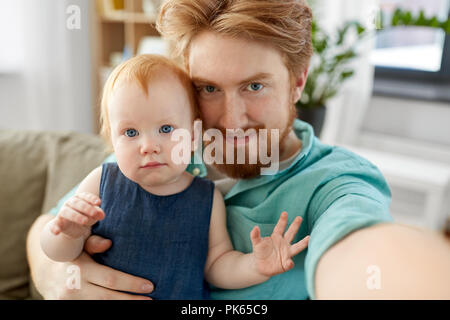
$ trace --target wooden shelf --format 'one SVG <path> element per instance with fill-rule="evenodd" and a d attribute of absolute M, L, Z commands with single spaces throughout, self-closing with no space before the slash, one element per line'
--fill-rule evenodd
<path fill-rule="evenodd" d="M 151 15 L 144 13 L 132 13 L 122 12 L 118 12 L 116 13 L 110 13 L 101 16 L 101 21 L 107 23 L 111 22 L 124 23 L 149 24 L 154 24 L 156 21 L 156 13 L 155 15 Z"/>
<path fill-rule="evenodd" d="M 138 52 L 139 46 L 143 38 L 151 36 L 156 37 L 160 36 L 155 27 L 157 12 L 148 13 L 144 11 L 143 1 L 148 0 L 96 0 L 92 5 L 93 19 L 92 19 L 95 32 L 92 42 L 95 63 L 93 67 L 94 79 L 95 83 L 96 101 L 100 101 L 101 92 L 106 78 L 115 66 L 124 58 L 129 58 L 135 56 Z M 159 6 L 160 0 L 154 0 L 155 7 Z M 97 104 L 94 113 L 98 115 L 99 106 Z"/>
<path fill-rule="evenodd" d="M 136 55 L 141 41 L 144 37 L 151 36 L 160 36 L 155 27 L 155 23 L 157 16 L 157 12 L 147 13 L 143 11 L 143 0 L 97 0 L 97 26 L 99 39 L 96 51 L 99 58 L 99 66 L 102 67 L 114 66 L 111 57 L 116 56 L 121 52 L 126 52 L 127 56 L 125 58 Z M 155 8 L 160 1 L 155 0 Z M 118 10 L 113 9 L 118 8 Z"/>

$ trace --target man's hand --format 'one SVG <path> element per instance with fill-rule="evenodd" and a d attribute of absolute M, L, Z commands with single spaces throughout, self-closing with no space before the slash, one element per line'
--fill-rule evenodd
<path fill-rule="evenodd" d="M 50 227 L 50 231 L 55 235 L 62 233 L 72 238 L 78 238 L 90 232 L 90 227 L 100 220 L 104 219 L 105 215 L 104 211 L 99 206 L 101 202 L 99 197 L 91 193 L 83 192 L 72 197 L 64 204 L 58 213 L 57 217 L 53 220 Z"/>
<path fill-rule="evenodd" d="M 149 293 L 153 291 L 153 286 L 150 281 L 121 272 L 95 262 L 90 256 L 91 254 L 103 252 L 109 249 L 112 244 L 110 240 L 104 239 L 98 236 L 92 236 L 87 239 L 84 247 L 85 251 L 75 260 L 67 263 L 56 262 L 49 259 L 42 250 L 38 240 L 42 229 L 49 220 L 53 219 L 53 215 L 45 214 L 38 218 L 30 230 L 27 241 L 27 246 L 28 258 L 32 277 L 36 287 L 42 296 L 46 299 L 59 299 L 76 300 L 81 299 L 100 300 L 104 299 L 113 300 L 130 300 L 134 299 L 141 300 L 148 300 L 149 298 L 144 296 L 124 293 L 124 292 L 141 293 Z M 68 267 L 74 265 L 78 266 L 80 271 L 80 289 L 70 289 L 67 284 L 68 279 L 72 276 L 68 273 Z"/>
<path fill-rule="evenodd" d="M 89 255 L 103 252 L 109 249 L 112 244 L 111 241 L 94 235 L 88 238 L 85 245 L 85 251 L 75 260 L 69 263 L 64 264 L 66 268 L 70 265 L 75 265 L 79 267 L 81 276 L 80 289 L 71 289 L 66 286 L 60 288 L 57 299 L 109 300 L 128 300 L 132 299 L 145 300 L 151 299 L 144 296 L 128 294 L 118 291 L 123 291 L 141 293 L 148 293 L 153 290 L 153 286 L 150 282 L 96 263 Z M 69 274 L 65 273 L 67 279 Z"/>
<path fill-rule="evenodd" d="M 298 231 L 302 221 L 302 217 L 296 217 L 293 222 L 285 233 L 284 232 L 286 228 L 288 215 L 286 212 L 283 212 L 270 237 L 261 238 L 259 227 L 254 227 L 250 234 L 253 247 L 253 252 L 255 259 L 256 268 L 260 274 L 269 277 L 289 270 L 294 267 L 294 263 L 292 257 L 296 255 L 306 248 L 309 240 L 309 236 L 307 236 L 298 242 L 290 245 Z"/>

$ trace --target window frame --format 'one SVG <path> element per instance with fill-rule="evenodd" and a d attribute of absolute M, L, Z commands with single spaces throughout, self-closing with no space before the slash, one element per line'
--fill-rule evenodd
<path fill-rule="evenodd" d="M 446 91 L 450 91 L 450 34 L 445 34 L 440 70 L 435 72 L 432 71 L 418 70 L 403 68 L 387 67 L 375 66 L 374 77 L 374 89 L 373 93 L 376 95 L 384 95 L 401 97 L 420 98 L 427 100 L 450 102 L 450 94 Z M 410 84 L 414 84 L 420 90 L 416 90 L 413 94 L 406 92 L 401 87 Z M 420 85 L 429 92 L 431 89 L 435 94 L 421 94 Z M 397 83 L 400 89 L 396 92 L 395 86 L 391 87 Z M 450 20 L 450 8 L 448 17 Z"/>

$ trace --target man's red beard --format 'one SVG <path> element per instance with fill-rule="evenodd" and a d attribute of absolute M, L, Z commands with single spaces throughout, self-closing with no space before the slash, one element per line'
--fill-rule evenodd
<path fill-rule="evenodd" d="M 234 158 L 232 164 L 226 164 L 226 152 L 222 152 L 222 163 L 224 164 L 213 163 L 213 166 L 220 172 L 231 178 L 238 179 L 248 179 L 256 177 L 261 174 L 261 169 L 270 167 L 271 163 L 265 164 L 261 163 L 259 152 L 259 142 L 261 141 L 259 137 L 260 129 L 267 129 L 263 126 L 258 126 L 252 127 L 245 128 L 244 132 L 250 129 L 254 129 L 257 134 L 258 147 L 256 148 L 257 152 L 256 163 L 253 164 L 249 163 L 249 150 L 248 143 L 244 146 L 233 146 L 234 150 Z M 292 127 L 293 122 L 297 116 L 295 106 L 292 106 L 287 124 L 279 136 L 279 141 L 274 143 L 274 147 L 278 148 L 279 156 L 284 152 L 284 142 L 288 135 Z M 272 143 L 270 130 L 267 130 L 267 145 L 265 150 L 267 150 L 267 156 L 270 157 L 273 152 L 271 149 Z M 237 160 L 238 153 L 237 148 L 245 148 L 245 164 L 239 164 Z M 226 151 L 226 129 L 220 128 L 216 128 L 221 131 L 224 138 L 223 150 Z M 206 144 L 207 145 L 213 142 L 211 142 Z"/>

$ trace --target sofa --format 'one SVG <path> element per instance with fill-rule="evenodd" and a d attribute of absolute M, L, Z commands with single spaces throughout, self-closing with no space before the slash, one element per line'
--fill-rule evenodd
<path fill-rule="evenodd" d="M 57 204 L 58 200 L 76 185 L 93 169 L 99 165 L 110 154 L 101 138 L 96 135 L 67 132 L 49 132 L 0 130 L 0 300 L 9 299 L 42 299 L 32 283 L 26 256 L 26 239 L 29 228 L 39 215 L 47 212 Z M 450 241 L 450 220 L 447 235 Z"/>
<path fill-rule="evenodd" d="M 49 211 L 57 203 L 59 199 L 76 185 L 94 168 L 100 164 L 107 157 L 108 153 L 106 146 L 101 138 L 95 135 L 67 132 L 50 132 L 6 130 L 0 130 L 0 259 L 0 299 L 38 299 L 42 298 L 33 286 L 30 276 L 26 253 L 26 239 L 28 230 L 38 216 Z"/>

